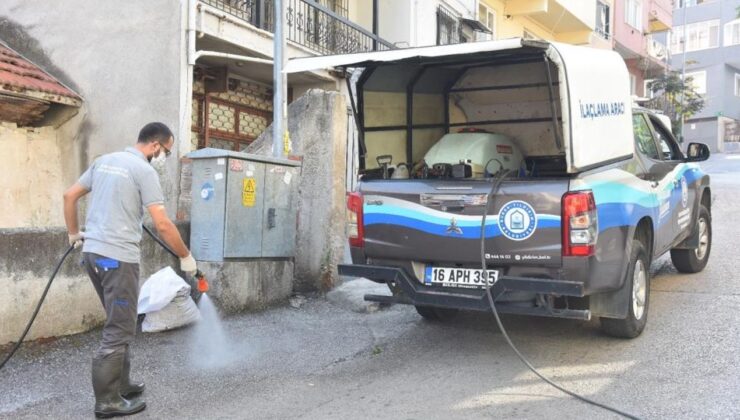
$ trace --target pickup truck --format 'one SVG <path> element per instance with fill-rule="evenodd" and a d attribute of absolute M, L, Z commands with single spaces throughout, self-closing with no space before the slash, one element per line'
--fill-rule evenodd
<path fill-rule="evenodd" d="M 491 311 L 485 289 L 493 295 L 497 312 L 585 320 L 598 316 L 604 333 L 629 339 L 638 336 L 646 325 L 650 294 L 650 263 L 668 251 L 678 272 L 700 272 L 707 263 L 712 246 L 710 179 L 696 163 L 709 157 L 707 145 L 691 143 L 685 156 L 660 114 L 632 106 L 625 62 L 614 52 L 545 42 L 511 39 L 499 41 L 292 60 L 287 72 L 332 67 L 347 70 L 349 93 L 359 135 L 359 184 L 348 196 L 348 227 L 352 264 L 339 265 L 340 274 L 365 278 L 388 285 L 391 295 L 366 295 L 367 300 L 414 305 L 422 318 L 441 321 L 461 310 Z"/>

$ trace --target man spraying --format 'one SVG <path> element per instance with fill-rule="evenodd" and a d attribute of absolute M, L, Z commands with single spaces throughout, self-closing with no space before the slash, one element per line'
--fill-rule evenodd
<path fill-rule="evenodd" d="M 196 263 L 174 224 L 167 215 L 164 205 L 164 199 L 157 172 L 150 163 L 162 163 L 169 154 L 175 141 L 172 132 L 164 123 L 152 122 L 141 128 L 136 146 L 98 158 L 64 194 L 64 213 L 70 244 L 77 247 L 83 244 L 83 263 L 105 310 L 106 316 L 101 343 L 92 360 L 92 381 L 95 397 L 95 416 L 101 418 L 133 414 L 145 410 L 146 404 L 139 396 L 144 390 L 144 384 L 130 380 L 130 363 L 129 344 L 133 340 L 136 330 L 139 287 L 139 266 L 144 208 L 149 212 L 159 235 L 180 258 L 180 269 L 189 275 L 197 270 Z M 79 199 L 92 191 L 88 206 L 84 233 L 79 228 L 77 206 Z"/>

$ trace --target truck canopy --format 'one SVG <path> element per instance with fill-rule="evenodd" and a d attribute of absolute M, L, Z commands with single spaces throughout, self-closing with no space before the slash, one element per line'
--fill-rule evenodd
<path fill-rule="evenodd" d="M 628 74 L 625 64 L 618 54 L 613 51 L 517 39 L 296 59 L 290 60 L 284 71 L 290 73 L 335 67 L 358 69 L 348 81 L 362 149 L 361 168 L 374 167 L 377 156 L 391 154 L 396 162 L 416 163 L 446 133 L 467 129 L 478 129 L 509 136 L 525 157 L 563 156 L 567 173 L 576 173 L 607 163 L 631 157 L 634 152 Z"/>

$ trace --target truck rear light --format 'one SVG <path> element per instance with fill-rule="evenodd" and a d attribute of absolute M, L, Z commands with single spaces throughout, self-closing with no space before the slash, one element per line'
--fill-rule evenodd
<path fill-rule="evenodd" d="M 587 244 L 591 243 L 591 236 L 589 230 L 570 230 L 570 238 L 571 244 Z"/>
<path fill-rule="evenodd" d="M 579 191 L 566 193 L 562 199 L 562 256 L 591 256 L 594 254 L 595 246 L 598 236 L 598 224 L 597 211 L 592 191 Z"/>
<path fill-rule="evenodd" d="M 363 213 L 363 199 L 361 193 L 353 192 L 348 194 L 347 202 L 348 214 L 348 233 L 350 246 L 355 247 L 364 247 L 364 236 Z"/>
<path fill-rule="evenodd" d="M 591 225 L 590 215 L 586 213 L 587 214 L 576 215 L 578 216 L 572 216 L 570 221 L 570 225 L 572 229 L 587 229 Z"/>

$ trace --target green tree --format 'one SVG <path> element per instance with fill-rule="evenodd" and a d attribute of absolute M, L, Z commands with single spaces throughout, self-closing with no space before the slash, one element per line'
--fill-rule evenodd
<path fill-rule="evenodd" d="M 688 77 L 683 81 L 680 71 L 670 71 L 653 80 L 648 84 L 648 88 L 657 95 L 646 104 L 648 108 L 660 110 L 671 119 L 673 134 L 678 138 L 682 138 L 681 127 L 681 121 L 684 121 L 703 109 L 704 105 L 704 100 L 694 89 L 692 83 L 694 78 Z"/>

